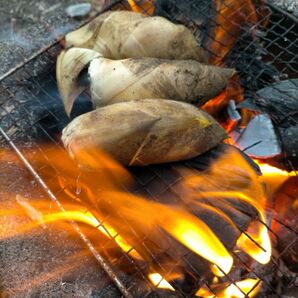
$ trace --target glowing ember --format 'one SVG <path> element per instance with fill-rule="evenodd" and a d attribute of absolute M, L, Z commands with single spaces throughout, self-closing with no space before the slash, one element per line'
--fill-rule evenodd
<path fill-rule="evenodd" d="M 238 75 L 234 75 L 229 81 L 226 88 L 214 98 L 206 102 L 201 108 L 205 111 L 217 118 L 222 110 L 226 107 L 231 99 L 235 100 L 236 103 L 241 102 L 244 98 L 243 94 L 244 90 L 241 85 L 240 82 L 240 78 Z M 226 123 L 226 121 L 220 121 L 222 126 L 226 129 L 227 133 L 231 130 L 230 126 L 230 122 Z"/>
<path fill-rule="evenodd" d="M 270 261 L 271 255 L 271 244 L 267 227 L 262 223 L 265 223 L 265 218 L 261 212 L 260 217 L 261 222 L 254 222 L 253 227 L 253 231 L 244 233 L 241 235 L 237 242 L 237 246 L 240 248 L 253 258 L 258 262 L 262 264 L 266 264 Z"/>
<path fill-rule="evenodd" d="M 297 176 L 297 173 L 294 171 L 289 172 L 284 170 L 282 170 L 278 168 L 265 163 L 260 162 L 256 160 L 255 161 L 259 166 L 261 169 L 263 175 L 268 176 L 283 176 L 287 177 L 292 176 Z"/>
<path fill-rule="evenodd" d="M 260 280 L 256 279 L 244 279 L 246 280 L 239 281 L 224 288 L 224 290 L 211 292 L 208 288 L 204 287 L 201 288 L 197 291 L 196 296 L 200 297 L 209 298 L 238 298 L 251 297 L 249 298 L 255 297 L 260 290 L 261 286 L 261 284 Z"/>
<path fill-rule="evenodd" d="M 158 273 L 150 273 L 148 277 L 152 284 L 158 288 L 172 290 L 170 291 L 175 291 L 175 290 L 162 276 Z"/>
<path fill-rule="evenodd" d="M 254 297 L 259 291 L 261 287 L 261 282 L 257 279 L 245 279 L 229 286 L 221 293 L 216 297 L 222 298 L 221 297 L 227 298 L 231 298 L 235 297 L 239 298 L 250 297 Z"/>

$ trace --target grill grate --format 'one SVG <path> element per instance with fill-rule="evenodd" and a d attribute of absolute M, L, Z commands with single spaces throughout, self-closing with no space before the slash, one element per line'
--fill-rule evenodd
<path fill-rule="evenodd" d="M 61 177 L 67 181 L 66 175 L 55 167 L 51 149 L 60 151 L 67 161 L 71 162 L 60 143 L 58 135 L 61 130 L 69 121 L 65 113 L 57 90 L 55 78 L 55 58 L 62 48 L 59 40 L 47 46 L 0 78 L 0 132 L 4 141 L 8 142 L 52 200 L 64 211 L 63 200 L 63 189 L 54 187 L 57 181 L 55 177 Z M 266 27 L 261 24 L 263 20 L 249 29 L 257 29 L 256 38 L 252 39 L 249 34 L 242 34 L 224 62 L 228 65 L 236 67 L 244 87 L 246 96 L 254 96 L 256 91 L 280 78 L 297 78 L 298 66 L 297 55 L 298 23 L 295 17 L 269 4 L 266 9 L 270 12 L 270 19 Z M 165 292 L 155 289 L 147 279 L 144 273 L 144 267 L 131 259 L 128 252 L 121 255 L 115 260 L 101 253 L 111 243 L 94 243 L 88 239 L 76 224 L 72 222 L 73 226 L 97 260 L 125 297 L 134 297 L 140 295 L 147 297 L 153 293 L 164 298 Z M 145 193 L 153 199 L 160 197 L 176 196 L 177 200 L 181 200 L 175 190 L 175 185 L 182 179 L 182 175 L 177 175 L 175 171 L 175 164 L 166 166 L 152 166 L 140 169 L 134 169 L 133 174 L 138 183 L 138 188 L 134 191 Z M 172 0 L 170 6 L 157 12 L 173 21 L 185 23 L 196 33 L 198 28 L 203 32 L 205 46 L 210 40 L 206 28 L 212 26 L 214 11 L 208 0 L 200 1 L 199 7 L 196 1 L 189 1 L 190 12 L 179 4 L 184 2 Z M 274 256 L 272 262 L 262 272 L 258 267 L 250 273 L 251 277 L 259 278 L 263 284 L 263 293 L 281 296 L 277 289 L 272 284 L 273 276 L 276 272 L 283 277 L 289 277 L 289 273 L 281 271 L 279 256 Z M 27 156 L 20 148 L 29 147 L 31 151 L 42 155 L 44 159 L 42 165 L 36 162 L 32 156 Z M 111 5 L 106 9 L 131 9 L 127 1 L 112 1 Z M 173 285 L 176 289 L 175 296 L 188 296 L 187 285 Z M 170 274 L 148 249 L 159 270 L 165 277 Z M 245 269 L 250 270 L 242 256 L 232 253 L 237 263 Z M 130 275 L 125 274 L 119 269 L 122 263 L 129 264 L 132 269 Z M 212 292 L 208 280 L 202 277 L 198 281 L 197 289 L 204 284 Z M 200 275 L 196 268 L 184 256 L 180 254 L 186 264 L 196 273 Z M 286 249 L 294 248 L 298 240 L 297 231 L 292 231 L 297 235 L 294 240 Z M 234 278 L 227 276 L 227 281 L 236 285 Z M 272 221 L 280 221 L 276 215 L 272 213 Z M 193 167 L 192 162 L 184 162 L 184 166 Z M 88 94 L 83 94 L 82 98 L 88 98 Z M 115 242 L 115 234 L 110 241 Z M 290 229 L 285 223 L 281 222 L 286 228 Z M 122 224 L 127 224 L 125 217 Z M 293 280 L 288 280 L 290 286 Z M 43 143 L 47 144 L 46 150 Z M 140 239 L 141 243 L 146 239 Z"/>

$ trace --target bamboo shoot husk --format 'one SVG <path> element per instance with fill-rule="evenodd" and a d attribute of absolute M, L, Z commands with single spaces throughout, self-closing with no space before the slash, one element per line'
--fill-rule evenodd
<path fill-rule="evenodd" d="M 100 57 L 100 54 L 92 50 L 76 48 L 72 48 L 67 51 L 62 51 L 59 55 L 57 59 L 56 68 L 56 75 L 59 92 L 65 107 L 67 115 L 70 115 L 73 104 L 78 95 L 87 87 L 78 84 L 77 79 L 79 75 L 86 66 L 91 61 L 95 58 Z"/>
<path fill-rule="evenodd" d="M 149 17 L 136 12 L 124 11 L 114 11 L 105 13 L 99 16 L 85 26 L 66 35 L 66 47 L 79 47 L 92 49 L 101 53 L 104 57 L 112 59 L 151 57 L 169 59 L 191 59 L 203 62 L 207 62 L 207 57 L 205 52 L 198 44 L 190 30 L 184 26 L 174 24 L 162 17 Z"/>
<path fill-rule="evenodd" d="M 74 119 L 63 131 L 62 140 L 70 155 L 83 165 L 79 158 L 81 151 L 90 148 L 98 148 L 108 153 L 113 158 L 124 165 L 144 165 L 168 162 L 192 158 L 214 147 L 227 136 L 221 127 L 211 116 L 197 108 L 189 104 L 170 100 L 163 100 L 157 101 L 153 99 L 146 99 L 135 101 L 123 102 L 108 106 L 82 115 Z"/>
<path fill-rule="evenodd" d="M 163 99 L 169 98 L 177 101 L 194 102 L 203 105 L 207 101 L 215 96 L 224 89 L 228 81 L 234 74 L 235 70 L 200 64 L 199 62 L 192 60 L 168 60 L 152 58 L 134 59 L 126 59 L 116 61 L 104 58 L 96 58 L 90 63 L 89 74 L 91 85 L 91 93 L 94 104 L 98 107 L 103 106 L 121 101 L 125 101 L 150 98 Z"/>

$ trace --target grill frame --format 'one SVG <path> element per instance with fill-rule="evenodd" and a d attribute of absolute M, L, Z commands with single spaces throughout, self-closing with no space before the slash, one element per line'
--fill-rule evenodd
<path fill-rule="evenodd" d="M 52 146 L 57 146 L 62 148 L 59 142 L 49 131 L 49 126 L 46 130 L 41 123 L 44 118 L 48 117 L 54 121 L 54 127 L 57 123 L 61 125 L 60 114 L 55 113 L 55 106 L 58 110 L 61 105 L 58 94 L 53 95 L 47 93 L 47 87 L 44 87 L 36 73 L 32 78 L 32 69 L 37 68 L 39 73 L 53 72 L 55 65 L 55 60 L 53 59 L 62 48 L 60 43 L 63 39 L 63 36 L 52 43 L 44 47 L 25 61 L 12 69 L 0 78 L 0 88 L 1 92 L 0 101 L 0 132 L 4 139 L 16 153 L 37 181 L 45 191 L 51 200 L 55 202 L 61 211 L 65 211 L 63 205 L 58 198 L 59 194 L 52 191 L 42 177 L 43 168 L 35 168 L 32 161 L 28 159 L 20 149 L 24 143 L 42 154 L 47 159 L 47 153 L 36 141 L 35 137 L 36 133 L 40 138 L 40 133 L 44 134 L 44 138 L 48 140 Z M 124 297 L 134 297 L 134 289 L 126 284 L 123 280 L 115 265 L 111 266 L 82 232 L 76 223 L 71 222 L 72 226 L 79 235 L 96 259 L 106 272 L 118 288 Z M 155 289 L 143 274 L 140 268 L 136 274 L 142 278 L 148 287 L 147 296 Z M 112 1 L 114 2 L 104 10 L 114 8 L 119 9 L 119 6 L 126 9 L 129 5 L 124 1 Z M 288 18 L 297 22 L 295 18 L 289 14 L 269 4 L 270 9 L 276 10 L 279 14 L 284 13 L 283 17 Z M 41 111 L 47 111 L 49 115 L 35 115 L 33 107 L 37 104 L 41 106 Z M 53 99 L 51 108 L 42 102 L 41 92 L 47 97 Z M 45 82 L 48 84 L 55 84 L 55 79 L 53 75 Z M 177 290 L 177 295 L 185 296 L 185 292 Z M 149 174 L 148 180 L 140 182 L 145 184 L 150 183 L 151 179 Z M 273 259 L 273 263 L 278 266 L 279 259 Z M 160 177 L 153 168 L 153 175 Z M 34 135 L 26 135 L 31 129 Z M 248 91 L 256 92 L 252 86 Z M 51 161 L 48 160 L 47 166 L 51 166 Z M 24 121 L 24 115 L 29 117 Z M 128 283 L 133 283 L 131 278 Z M 268 284 L 272 291 L 275 290 Z M 173 185 L 167 185 L 170 189 Z M 236 284 L 233 280 L 229 282 Z M 276 26 L 280 26 L 278 21 Z M 61 175 L 61 173 L 56 173 L 56 175 Z M 258 273 L 254 275 L 258 278 Z"/>

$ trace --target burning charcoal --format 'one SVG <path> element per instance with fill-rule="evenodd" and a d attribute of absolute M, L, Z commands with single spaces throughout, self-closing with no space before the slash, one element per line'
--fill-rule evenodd
<path fill-rule="evenodd" d="M 292 126 L 286 129 L 279 129 L 279 130 L 281 141 L 283 145 L 283 149 L 285 153 L 285 157 L 288 162 L 289 164 L 290 162 L 290 170 L 292 170 L 294 166 L 295 170 L 298 166 L 298 123 L 296 126 Z"/>
<path fill-rule="evenodd" d="M 281 153 L 281 149 L 278 138 L 275 131 L 271 120 L 269 116 L 265 114 L 260 114 L 262 115 L 258 115 L 252 120 L 249 123 L 242 133 L 240 137 L 237 141 L 237 145 L 249 155 L 258 158 L 262 159 L 276 156 Z"/>
<path fill-rule="evenodd" d="M 234 69 L 229 69 L 212 66 L 204 65 L 192 60 L 168 60 L 152 58 L 117 60 L 111 60 L 104 58 L 93 59 L 100 56 L 97 52 L 87 49 L 83 49 L 73 48 L 60 54 L 57 61 L 57 78 L 60 92 L 68 115 L 70 114 L 75 98 L 85 87 L 77 83 L 76 79 L 84 67 L 91 61 L 89 69 L 89 73 L 91 84 L 91 93 L 94 104 L 98 107 L 122 101 L 151 98 L 162 99 L 170 98 L 174 100 L 191 102 L 196 100 L 201 105 L 211 98 L 218 94 L 226 85 L 229 79 L 235 73 Z"/>
<path fill-rule="evenodd" d="M 208 204 L 204 204 L 203 202 L 198 202 L 194 205 L 190 206 L 191 212 L 208 225 L 209 227 L 221 241 L 229 250 L 233 249 L 235 245 L 237 240 L 239 237 L 241 232 L 237 228 L 228 216 L 218 210 L 220 210 Z M 251 219 L 248 219 L 249 223 Z"/>
<path fill-rule="evenodd" d="M 119 103 L 96 110 L 80 116 L 74 119 L 63 131 L 62 139 L 65 146 L 72 157 L 77 158 L 80 150 L 88 150 L 87 147 L 99 147 L 108 153 L 118 161 L 125 165 L 142 165 L 174 161 L 191 158 L 205 152 L 215 146 L 225 138 L 225 132 L 210 115 L 188 104 L 169 100 L 161 100 L 159 101 L 148 99 L 142 100 Z"/>
<path fill-rule="evenodd" d="M 166 232 L 160 233 L 160 237 L 167 239 L 168 246 L 155 255 L 152 262 L 153 266 L 158 272 L 158 267 L 161 266 L 165 272 L 178 272 L 177 277 L 171 280 L 171 284 L 176 288 L 178 288 L 185 293 L 190 294 L 194 292 L 202 283 L 202 279 L 209 279 L 212 275 L 210 268 L 211 264 L 203 258 L 199 256 L 180 243 L 180 242 L 169 236 Z M 149 243 L 146 243 L 147 248 Z"/>
<path fill-rule="evenodd" d="M 235 151 L 239 154 L 240 154 L 256 173 L 256 174 L 261 175 L 261 171 L 259 167 L 251 158 L 238 148 L 234 146 L 226 144 L 219 144 L 219 145 L 205 153 L 197 157 L 186 162 L 184 163 L 188 166 L 192 168 L 197 169 L 201 171 L 207 170 L 215 161 L 229 151 Z M 238 173 L 239 176 L 242 173 Z"/>
<path fill-rule="evenodd" d="M 156 270 L 160 265 L 167 272 L 177 272 L 183 274 L 186 272 L 198 278 L 193 280 L 199 284 L 199 277 L 205 277 L 210 275 L 210 268 L 212 264 L 216 264 L 226 273 L 230 271 L 233 263 L 233 259 L 227 249 L 220 240 L 206 224 L 195 216 L 178 206 L 171 206 L 149 201 L 144 198 L 133 196 L 127 193 L 115 192 L 117 193 L 105 192 L 100 197 L 97 204 L 98 210 L 107 216 L 107 222 L 121 235 L 125 235 L 125 239 L 139 254 L 138 260 L 140 258 L 146 259 Z M 211 270 L 220 276 L 223 274 L 214 268 Z M 227 237 L 227 235 L 221 235 L 221 239 Z M 125 214 L 125 225 L 122 219 Z"/>
<path fill-rule="evenodd" d="M 85 26 L 77 30 L 66 35 L 66 47 L 73 47 L 89 48 L 99 52 L 106 58 L 115 59 L 132 58 L 151 57 L 167 59 L 193 59 L 199 61 L 206 62 L 206 58 L 205 51 L 199 46 L 191 32 L 184 25 L 176 25 L 161 17 L 150 17 L 137 13 L 126 11 L 115 11 L 102 14 Z"/>
<path fill-rule="evenodd" d="M 296 138 L 298 131 L 298 102 L 297 98 L 298 90 L 298 79 L 294 79 L 292 80 L 287 80 L 275 83 L 258 91 L 256 99 L 248 99 L 238 105 L 239 107 L 260 112 L 265 112 L 269 114 L 271 119 L 275 125 L 275 128 L 278 132 L 278 139 L 283 148 L 284 156 L 286 160 L 284 164 L 290 164 L 290 166 L 296 168 L 298 165 L 298 143 Z M 274 146 L 271 145 L 267 147 L 274 151 Z M 279 154 L 275 154 L 271 156 L 269 154 L 268 157 L 272 157 Z M 261 146 L 263 142 L 259 144 Z"/>
<path fill-rule="evenodd" d="M 232 220 L 233 224 L 240 230 L 238 231 L 246 231 L 252 219 L 252 217 L 245 213 L 240 210 L 239 211 L 239 207 L 235 206 L 236 204 L 232 202 L 230 203 L 226 201 L 219 199 L 205 198 L 207 199 L 200 199 L 200 202 L 205 203 L 211 206 L 212 206 L 218 210 L 221 211 Z M 249 205 L 244 203 L 242 209 L 244 209 Z M 241 205 L 244 202 L 240 202 Z M 250 205 L 250 209 L 252 209 Z"/>
<path fill-rule="evenodd" d="M 298 120 L 298 100 L 297 96 L 298 92 L 298 79 L 292 79 L 278 82 L 264 88 L 256 92 L 257 97 L 252 99 L 248 99 L 238 105 L 241 108 L 245 108 L 262 112 L 269 114 L 273 122 L 279 126 L 286 127 L 297 124 Z"/>
<path fill-rule="evenodd" d="M 78 4 L 70 5 L 66 10 L 67 15 L 73 18 L 83 18 L 89 15 L 91 11 L 91 4 L 89 3 L 82 3 Z"/>

